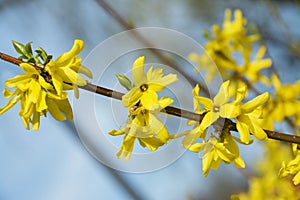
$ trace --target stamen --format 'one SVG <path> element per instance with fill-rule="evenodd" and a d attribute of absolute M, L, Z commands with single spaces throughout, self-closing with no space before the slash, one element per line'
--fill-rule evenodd
<path fill-rule="evenodd" d="M 140 90 L 143 92 L 147 91 L 148 87 L 148 85 L 147 84 L 143 84 L 140 86 Z"/>

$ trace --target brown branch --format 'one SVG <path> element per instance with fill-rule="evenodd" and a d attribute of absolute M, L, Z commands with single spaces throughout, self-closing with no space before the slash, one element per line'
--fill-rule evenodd
<path fill-rule="evenodd" d="M 201 122 L 205 114 L 199 114 L 182 109 L 176 107 L 168 106 L 162 111 L 164 112 L 171 115 L 179 117 L 197 121 Z M 124 94 L 119 92 L 102 87 L 89 83 L 85 86 L 81 86 L 80 88 L 85 90 L 105 96 L 116 99 L 121 100 Z M 300 144 L 300 136 L 298 136 L 267 130 L 263 130 L 267 133 L 268 138 L 287 142 Z M 20 65 L 23 61 L 8 55 L 1 52 L 0 53 L 0 59 L 11 63 L 16 65 Z M 225 123 L 231 127 L 230 131 L 235 131 L 237 132 L 236 124 L 232 121 L 229 119 L 225 119 Z M 34 67 L 38 67 L 33 65 L 32 65 Z"/>

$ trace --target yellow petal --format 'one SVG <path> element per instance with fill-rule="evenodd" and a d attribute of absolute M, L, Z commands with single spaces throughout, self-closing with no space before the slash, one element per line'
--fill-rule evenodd
<path fill-rule="evenodd" d="M 293 183 L 296 185 L 300 184 L 300 172 L 299 172 L 294 176 L 293 181 Z"/>
<path fill-rule="evenodd" d="M 16 91 L 14 92 L 11 91 L 6 88 L 5 88 L 2 93 L 3 93 L 3 94 L 5 98 L 9 98 L 13 96 L 14 94 L 15 96 Z"/>
<path fill-rule="evenodd" d="M 52 89 L 53 87 L 50 83 L 46 82 L 45 79 L 41 76 L 39 76 L 38 80 L 41 86 L 46 89 Z"/>
<path fill-rule="evenodd" d="M 71 69 L 66 67 L 67 68 L 64 68 L 58 71 L 58 73 L 57 73 L 61 78 L 64 82 L 66 82 L 74 84 L 81 86 L 83 86 L 87 84 L 87 81 L 82 78 L 79 74 Z"/>
<path fill-rule="evenodd" d="M 247 124 L 248 120 L 245 120 L 245 118 L 241 116 L 242 117 L 238 117 L 236 124 L 238 132 L 239 132 L 240 136 L 242 142 L 246 144 L 249 144 L 250 140 L 250 136 L 249 129 Z"/>
<path fill-rule="evenodd" d="M 208 177 L 207 176 L 209 172 L 210 168 L 211 167 L 214 155 L 214 151 L 210 151 L 212 152 L 209 152 L 203 155 L 202 162 L 202 169 L 204 177 Z"/>
<path fill-rule="evenodd" d="M 108 133 L 113 136 L 116 136 L 121 135 L 125 133 L 125 130 L 123 129 L 117 130 L 119 131 L 112 129 L 114 130 L 110 130 Z"/>
<path fill-rule="evenodd" d="M 276 90 L 279 90 L 281 87 L 282 86 L 280 81 L 278 77 L 275 73 L 272 73 L 271 75 L 271 79 L 274 86 Z"/>
<path fill-rule="evenodd" d="M 30 102 L 29 99 L 28 94 L 26 98 L 24 99 L 26 100 L 22 99 L 21 101 L 25 101 L 25 104 L 24 109 L 20 110 L 19 114 L 25 116 L 23 117 L 28 117 L 28 119 L 31 115 L 33 111 L 34 106 L 32 105 L 34 105 L 31 100 Z"/>
<path fill-rule="evenodd" d="M 30 129 L 29 124 L 30 119 L 27 117 L 28 118 L 21 116 L 22 121 L 26 129 L 29 130 Z"/>
<path fill-rule="evenodd" d="M 229 88 L 228 90 L 230 82 L 229 80 L 225 82 L 220 86 L 220 88 L 218 92 L 214 98 L 214 100 L 213 98 L 214 104 L 218 105 L 222 105 L 226 103 L 228 101 L 229 97 Z"/>
<path fill-rule="evenodd" d="M 262 45 L 261 45 L 255 57 L 255 60 L 259 60 L 263 58 L 265 54 L 267 49 L 266 50 L 266 46 Z"/>
<path fill-rule="evenodd" d="M 140 138 L 138 139 L 140 143 L 143 147 L 146 147 L 152 151 L 154 151 L 158 149 L 158 147 L 159 147 L 163 145 L 164 145 L 164 141 L 163 143 L 162 141 L 158 139 L 153 137 L 148 137 L 150 138 Z"/>
<path fill-rule="evenodd" d="M 197 153 L 203 150 L 204 144 L 202 143 L 196 143 L 192 145 L 189 147 L 190 152 L 191 151 Z"/>
<path fill-rule="evenodd" d="M 147 82 L 147 78 L 145 73 L 144 70 L 144 56 L 137 58 L 134 63 L 133 66 L 132 70 L 132 74 L 133 80 L 136 85 L 142 85 L 140 84 L 145 83 Z"/>
<path fill-rule="evenodd" d="M 40 113 L 35 111 L 33 113 L 32 123 L 31 121 L 32 125 L 32 129 L 37 131 L 39 129 L 40 121 Z"/>
<path fill-rule="evenodd" d="M 145 92 L 144 91 L 140 99 L 141 103 L 147 110 L 151 110 L 153 106 L 158 106 L 159 104 L 158 100 L 158 96 L 157 96 L 156 92 L 149 90 Z"/>
<path fill-rule="evenodd" d="M 123 143 L 121 147 L 117 153 L 117 157 L 119 158 L 126 157 L 123 159 L 128 160 L 129 160 L 133 149 L 135 140 L 136 138 L 130 135 L 126 135 L 123 140 Z"/>
<path fill-rule="evenodd" d="M 73 119 L 73 115 L 72 108 L 70 104 L 68 99 L 63 99 L 65 100 L 54 100 L 54 101 L 57 105 L 60 111 L 64 113 L 67 117 L 69 121 L 72 121 Z"/>
<path fill-rule="evenodd" d="M 264 93 L 249 101 L 243 105 L 242 104 L 242 108 L 243 112 L 248 113 L 252 112 L 253 110 L 257 108 L 263 104 L 267 101 L 268 101 L 269 97 L 269 93 L 267 92 Z"/>
<path fill-rule="evenodd" d="M 33 102 L 33 103 L 37 103 L 39 96 L 40 96 L 41 88 L 40 84 L 35 80 L 33 79 L 31 82 L 29 90 L 29 100 Z"/>
<path fill-rule="evenodd" d="M 55 119 L 58 121 L 62 121 L 66 120 L 66 118 L 60 110 L 58 106 L 55 101 L 48 98 L 47 97 L 47 101 L 48 109 L 50 113 L 53 117 Z"/>
<path fill-rule="evenodd" d="M 35 67 L 27 63 L 21 63 L 19 66 L 26 72 L 30 74 L 38 74 L 38 71 L 34 68 Z"/>
<path fill-rule="evenodd" d="M 234 157 L 235 156 L 228 151 L 227 150 L 226 148 L 216 148 L 216 152 L 219 157 L 224 161 L 228 163 L 232 162 L 231 161 Z M 223 145 L 222 143 L 222 147 L 224 147 Z M 219 146 L 218 144 L 217 147 Z M 219 144 L 221 144 L 220 142 Z"/>
<path fill-rule="evenodd" d="M 211 99 L 204 97 L 199 96 L 195 97 L 198 102 L 202 105 L 204 106 L 205 110 L 212 110 L 213 105 L 213 101 L 212 103 Z"/>
<path fill-rule="evenodd" d="M 84 42 L 81 40 L 75 40 L 72 49 L 68 52 L 66 52 L 64 53 L 55 60 L 55 62 L 58 67 L 63 67 L 70 63 L 69 62 L 81 52 L 84 47 Z"/>
<path fill-rule="evenodd" d="M 12 78 L 7 80 L 4 82 L 7 87 L 11 87 L 11 88 L 15 87 L 19 88 L 18 86 L 21 84 L 25 84 L 31 81 L 32 77 L 32 75 L 28 74 L 21 74 L 19 75 L 18 75 Z"/>
<path fill-rule="evenodd" d="M 207 112 L 204 117 L 202 121 L 201 122 L 200 126 L 201 130 L 206 130 L 206 128 L 210 126 L 213 123 L 219 118 L 219 115 L 212 112 Z"/>
<path fill-rule="evenodd" d="M 168 97 L 162 97 L 159 101 L 160 108 L 162 109 L 172 104 L 173 103 L 173 99 L 172 99 Z"/>
<path fill-rule="evenodd" d="M 260 124 L 254 119 L 251 119 L 250 129 L 251 132 L 257 139 L 262 140 L 266 139 L 267 138 L 267 134 L 265 132 L 262 128 Z"/>
<path fill-rule="evenodd" d="M 60 95 L 61 97 L 63 85 L 62 84 L 63 81 L 60 76 L 59 76 L 55 74 L 53 74 L 52 77 L 52 81 L 56 91 L 59 97 Z"/>
<path fill-rule="evenodd" d="M 73 89 L 75 98 L 78 99 L 79 97 L 79 90 L 77 85 L 73 85 Z"/>
<path fill-rule="evenodd" d="M 245 97 L 247 91 L 247 87 L 246 84 L 242 83 L 237 89 L 237 91 L 235 91 L 236 96 L 235 97 L 234 103 L 238 104 L 242 102 L 242 101 Z"/>
<path fill-rule="evenodd" d="M 169 74 L 165 76 L 157 79 L 150 79 L 150 80 L 148 79 L 149 90 L 153 90 L 157 92 L 162 90 L 167 86 L 177 81 L 178 80 L 177 75 L 173 74 Z"/>
<path fill-rule="evenodd" d="M 151 66 L 147 72 L 147 80 L 155 80 L 160 78 L 163 77 L 163 70 L 162 68 L 158 68 L 153 71 L 153 66 Z"/>
<path fill-rule="evenodd" d="M 122 102 L 123 106 L 127 107 L 131 107 L 137 104 L 139 100 L 139 99 L 142 95 L 142 93 L 138 87 L 134 87 L 136 88 L 131 89 L 129 92 L 122 96 Z"/>
<path fill-rule="evenodd" d="M 56 91 L 48 91 L 47 94 L 48 97 L 52 99 L 58 100 L 62 100 L 68 98 L 68 93 L 66 92 L 62 92 L 60 96 L 59 96 L 55 93 L 54 92 Z"/>
<path fill-rule="evenodd" d="M 245 165 L 244 161 L 241 157 L 237 157 L 239 158 L 234 159 L 234 164 L 236 168 L 245 168 Z"/>
<path fill-rule="evenodd" d="M 36 104 L 36 111 L 38 112 L 42 112 L 42 111 L 47 109 L 48 107 L 46 101 L 47 92 L 43 91 L 41 92 L 40 92 L 38 100 Z"/>
<path fill-rule="evenodd" d="M 220 112 L 220 116 L 224 118 L 236 118 L 240 113 L 240 106 L 238 105 L 234 105 L 236 104 L 228 103 L 230 104 L 226 104 L 222 106 L 221 105 Z"/>
<path fill-rule="evenodd" d="M 8 102 L 4 107 L 0 108 L 0 115 L 7 111 L 8 110 L 12 107 L 20 100 L 21 96 L 22 95 L 19 95 L 9 100 Z"/>
<path fill-rule="evenodd" d="M 92 72 L 86 67 L 82 65 L 80 65 L 78 72 L 83 74 L 92 79 L 93 77 Z"/>
<path fill-rule="evenodd" d="M 159 138 L 162 142 L 167 143 L 169 138 L 169 135 L 167 130 L 164 125 L 161 121 L 156 115 L 152 114 L 150 114 L 150 123 L 149 125 L 150 127 L 153 131 Z"/>
<path fill-rule="evenodd" d="M 213 170 L 217 170 L 219 167 L 222 161 L 223 160 L 219 158 L 221 157 L 215 157 L 211 165 L 211 167 Z"/>

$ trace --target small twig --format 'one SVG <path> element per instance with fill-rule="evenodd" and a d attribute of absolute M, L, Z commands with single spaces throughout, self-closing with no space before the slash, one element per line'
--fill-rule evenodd
<path fill-rule="evenodd" d="M 122 16 L 117 13 L 119 12 L 116 11 L 108 4 L 103 0 L 96 0 L 99 5 L 112 17 L 126 30 L 130 30 L 134 37 L 143 44 L 148 47 L 154 46 L 145 38 L 139 32 L 135 31 L 136 26 L 135 28 L 132 24 L 130 24 L 125 20 L 124 20 Z M 192 86 L 194 86 L 198 83 L 200 87 L 201 86 L 203 92 L 208 96 L 210 95 L 210 94 L 207 88 L 202 86 L 198 81 L 192 78 L 175 63 L 173 62 L 165 56 L 160 53 L 157 49 L 153 48 L 149 48 L 149 51 L 159 59 L 167 65 L 171 67 L 176 70 L 186 78 Z"/>
<path fill-rule="evenodd" d="M 163 110 L 161 111 L 174 116 L 175 116 L 192 120 L 201 122 L 205 114 L 199 114 L 182 109 L 176 107 L 168 106 Z M 85 90 L 105 96 L 116 99 L 121 100 L 124 94 L 119 92 L 102 87 L 89 83 L 85 86 L 81 86 L 80 88 Z M 263 130 L 267 133 L 268 138 L 287 142 L 300 144 L 300 136 L 298 136 L 267 130 Z M 0 59 L 11 63 L 16 65 L 20 65 L 23 61 L 8 55 L 1 52 L 0 53 Z M 237 131 L 236 124 L 230 120 L 226 118 L 225 122 L 229 126 L 231 131 Z M 38 66 L 31 65 L 36 68 Z"/>
<path fill-rule="evenodd" d="M 270 14 L 275 20 L 277 24 L 285 38 L 287 42 L 287 46 L 291 48 L 292 52 L 297 59 L 300 59 L 300 50 L 299 45 L 297 41 L 293 36 L 293 35 L 290 30 L 287 23 L 286 22 L 283 18 L 276 4 L 270 0 L 266 1 L 266 2 L 268 6 Z"/>

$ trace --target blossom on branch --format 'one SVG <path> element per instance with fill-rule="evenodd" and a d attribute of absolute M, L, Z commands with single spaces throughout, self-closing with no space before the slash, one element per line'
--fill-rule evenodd
<path fill-rule="evenodd" d="M 66 52 L 61 55 L 55 60 L 50 60 L 50 62 L 46 64 L 45 69 L 51 76 L 53 85 L 58 94 L 61 95 L 63 90 L 73 89 L 75 97 L 77 98 L 79 97 L 78 86 L 83 86 L 87 84 L 87 81 L 80 76 L 79 73 L 83 74 L 92 79 L 92 74 L 90 70 L 81 64 L 81 58 L 76 56 L 82 51 L 85 43 L 81 40 L 75 40 L 72 49 L 68 52 Z"/>
<path fill-rule="evenodd" d="M 126 94 L 122 98 L 122 102 L 125 107 L 131 108 L 139 102 L 148 110 L 153 106 L 158 106 L 158 99 L 157 92 L 161 91 L 167 86 L 177 81 L 177 76 L 174 74 L 169 74 L 163 77 L 163 69 L 159 68 L 154 70 L 152 66 L 145 75 L 144 68 L 144 57 L 140 57 L 136 59 L 133 65 L 132 72 L 133 81 L 135 86 Z"/>
<path fill-rule="evenodd" d="M 82 73 L 92 78 L 91 72 L 80 64 L 81 60 L 77 55 L 83 48 L 83 41 L 76 39 L 74 45 L 70 52 L 64 53 L 57 59 L 53 62 L 52 56 L 48 55 L 40 46 L 36 52 L 37 54 L 34 58 L 30 42 L 25 45 L 14 41 L 12 42 L 17 52 L 21 55 L 20 58 L 26 60 L 26 62 L 19 64 L 25 73 L 14 77 L 5 81 L 5 85 L 10 88 L 16 88 L 13 92 L 6 88 L 2 91 L 5 98 L 11 98 L 5 106 L 0 109 L 0 114 L 2 114 L 11 108 L 18 102 L 20 102 L 20 109 L 19 113 L 26 129 L 30 129 L 30 124 L 32 124 L 32 130 L 38 130 L 40 123 L 40 116 L 46 116 L 48 111 L 56 120 L 61 121 L 68 119 L 71 121 L 73 118 L 73 113 L 68 98 L 68 93 L 64 90 L 73 89 L 74 87 L 75 96 L 78 97 L 77 85 L 83 86 L 87 84 L 87 81 L 82 78 L 78 73 Z"/>
<path fill-rule="evenodd" d="M 146 147 L 154 152 L 159 147 L 167 143 L 169 139 L 169 134 L 162 121 L 158 118 L 157 114 L 161 113 L 161 110 L 173 103 L 173 99 L 166 97 L 159 98 L 156 92 L 161 91 L 167 86 L 177 80 L 177 76 L 174 74 L 169 74 L 163 77 L 163 70 L 160 68 L 153 70 L 152 66 L 148 71 L 146 75 L 144 71 L 144 57 L 138 57 L 134 63 L 132 73 L 134 84 L 124 75 L 117 75 L 119 81 L 126 89 L 130 89 L 127 94 L 123 95 L 122 100 L 123 105 L 128 108 L 129 116 L 127 120 L 126 127 L 118 131 L 116 130 L 112 130 L 108 133 L 114 136 L 120 135 L 124 135 L 123 143 L 117 154 L 118 158 L 125 158 L 125 161 L 129 159 L 132 153 L 135 141 L 138 140 L 141 146 Z"/>

